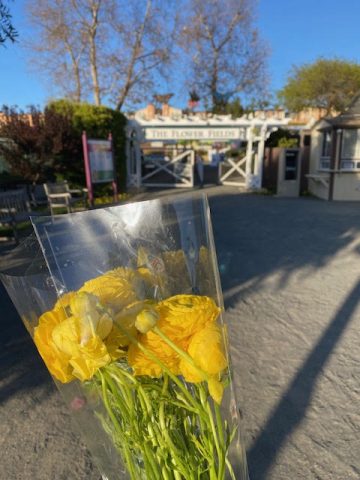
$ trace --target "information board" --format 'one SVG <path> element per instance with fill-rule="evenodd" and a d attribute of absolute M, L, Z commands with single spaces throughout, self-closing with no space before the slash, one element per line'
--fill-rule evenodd
<path fill-rule="evenodd" d="M 115 172 L 112 143 L 112 138 L 109 134 L 109 139 L 105 140 L 87 138 L 86 132 L 83 132 L 82 137 L 86 183 L 88 191 L 89 202 L 92 207 L 94 203 L 93 185 L 103 183 L 112 183 L 112 186 L 114 194 L 114 202 L 117 202 L 117 189 Z"/>
<path fill-rule="evenodd" d="M 96 140 L 88 139 L 87 142 L 91 176 L 91 180 L 93 184 L 100 183 L 112 182 L 114 179 L 114 170 L 112 149 L 111 140 Z"/>

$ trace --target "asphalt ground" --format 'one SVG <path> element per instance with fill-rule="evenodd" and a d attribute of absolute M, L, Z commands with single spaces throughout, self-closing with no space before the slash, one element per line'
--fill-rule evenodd
<path fill-rule="evenodd" d="M 311 198 L 286 199 L 268 196 L 243 194 L 237 188 L 213 187 L 203 189 L 209 195 L 215 239 L 230 332 L 232 357 L 251 480 L 358 480 L 360 476 L 360 256 L 360 208 L 358 203 L 330 203 Z M 0 446 L 0 478 L 6 480 L 99 480 L 100 475 L 70 418 L 66 408 L 4 289 L 0 285 Z M 179 193 L 175 191 L 145 192 L 134 198 L 138 200 Z M 1 243 L 0 250 L 3 254 L 12 248 L 11 244 Z"/>

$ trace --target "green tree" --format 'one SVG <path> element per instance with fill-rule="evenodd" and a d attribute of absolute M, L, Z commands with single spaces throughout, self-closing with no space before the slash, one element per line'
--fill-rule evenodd
<path fill-rule="evenodd" d="M 81 136 L 83 131 L 86 131 L 88 138 L 107 139 L 110 133 L 112 134 L 114 153 L 114 158 L 118 184 L 124 187 L 126 176 L 125 143 L 126 138 L 125 135 L 126 117 L 120 112 L 104 106 L 99 106 L 83 103 L 76 103 L 66 100 L 53 101 L 49 106 L 56 112 L 70 119 L 72 130 L 76 144 L 75 148 L 70 152 L 66 152 L 66 159 L 63 163 L 69 179 L 69 172 L 73 171 L 74 165 L 78 165 L 81 172 L 81 184 L 84 184 L 83 162 L 82 143 Z"/>
<path fill-rule="evenodd" d="M 226 114 L 230 114 L 234 119 L 242 117 L 244 113 L 244 109 L 242 105 L 241 104 L 240 99 L 237 97 L 227 104 L 225 108 L 225 112 Z"/>
<path fill-rule="evenodd" d="M 321 58 L 311 64 L 306 64 L 299 67 L 294 67 L 284 88 L 278 92 L 279 99 L 288 110 L 295 112 L 311 107 L 325 108 L 328 115 L 332 110 L 338 111 L 343 111 L 348 105 L 353 97 L 360 89 L 360 64 L 340 59 L 327 59 Z"/>

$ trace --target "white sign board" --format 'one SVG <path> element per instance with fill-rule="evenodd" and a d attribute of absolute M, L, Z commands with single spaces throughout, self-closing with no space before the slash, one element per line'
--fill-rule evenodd
<path fill-rule="evenodd" d="M 144 129 L 144 135 L 146 140 L 156 141 L 165 140 L 211 140 L 224 141 L 237 139 L 242 140 L 246 140 L 246 132 L 244 128 L 208 127 L 182 128 L 156 128 L 152 127 Z"/>

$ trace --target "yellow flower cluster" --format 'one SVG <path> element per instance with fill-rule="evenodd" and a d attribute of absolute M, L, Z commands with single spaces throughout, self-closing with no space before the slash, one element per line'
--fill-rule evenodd
<path fill-rule="evenodd" d="M 207 380 L 210 392 L 214 399 L 220 404 L 223 389 L 218 376 L 227 366 L 227 360 L 224 348 L 222 331 L 216 321 L 220 311 L 212 298 L 193 295 L 177 295 L 159 303 L 153 307 L 159 316 L 156 327 L 146 333 L 139 336 L 139 344 L 131 343 L 128 353 L 128 360 L 134 371 L 135 375 L 146 375 L 159 378 L 163 372 L 162 366 L 151 356 L 146 353 L 150 352 L 175 375 L 182 375 L 186 381 L 196 383 Z"/>
<path fill-rule="evenodd" d="M 118 268 L 86 282 L 79 291 L 66 294 L 59 299 L 52 310 L 43 314 L 40 318 L 34 334 L 34 340 L 40 353 L 52 375 L 64 384 L 76 378 L 82 381 L 92 378 L 98 369 L 121 357 L 125 356 L 135 375 L 161 377 L 166 369 L 175 375 L 182 375 L 186 381 L 194 383 L 207 381 L 210 393 L 216 402 L 221 403 L 223 389 L 220 379 L 220 373 L 228 366 L 223 344 L 223 332 L 217 322 L 219 310 L 213 299 L 205 296 L 189 295 L 176 295 L 158 303 L 150 300 L 141 300 L 144 296 L 144 285 L 151 277 L 146 269 L 133 270 L 122 268 Z"/>
<path fill-rule="evenodd" d="M 125 354 L 124 349 L 128 344 L 128 338 L 114 325 L 114 316 L 130 303 L 135 301 L 141 293 L 143 284 L 147 280 L 141 272 L 123 268 L 118 268 L 86 282 L 78 292 L 71 292 L 64 295 L 59 299 L 52 310 L 43 314 L 39 319 L 39 323 L 34 332 L 34 340 L 39 352 L 52 375 L 61 382 L 66 383 L 78 378 L 83 381 L 91 378 L 98 369 Z"/>

